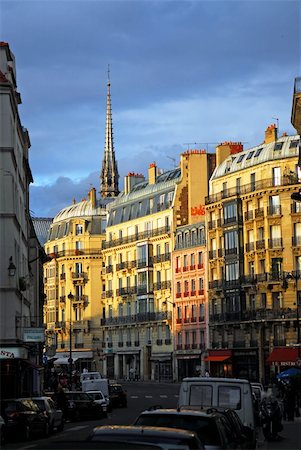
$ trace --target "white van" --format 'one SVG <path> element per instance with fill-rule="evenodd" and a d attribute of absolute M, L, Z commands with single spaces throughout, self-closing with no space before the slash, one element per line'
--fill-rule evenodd
<path fill-rule="evenodd" d="M 212 408 L 223 409 L 231 408 L 237 413 L 245 428 L 250 440 L 255 447 L 256 443 L 256 429 L 254 413 L 253 397 L 250 382 L 244 379 L 205 377 L 191 377 L 184 378 L 181 384 L 179 394 L 178 407 L 190 406 L 202 409 Z"/>
<path fill-rule="evenodd" d="M 104 378 L 102 378 L 99 372 L 85 372 L 87 373 L 82 373 L 80 378 L 81 380 L 82 391 L 86 392 L 89 391 L 102 391 L 103 395 L 107 398 L 109 398 L 109 383 L 108 379 Z"/>

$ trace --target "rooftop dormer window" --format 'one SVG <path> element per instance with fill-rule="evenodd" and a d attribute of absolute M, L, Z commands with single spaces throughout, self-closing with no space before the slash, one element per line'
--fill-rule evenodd
<path fill-rule="evenodd" d="M 246 159 L 247 160 L 251 159 L 255 152 L 254 151 L 250 151 L 247 156 Z"/>
<path fill-rule="evenodd" d="M 241 161 L 243 160 L 245 155 L 243 154 L 244 155 L 240 155 L 237 161 L 237 163 L 243 162 Z"/>
<path fill-rule="evenodd" d="M 284 142 L 276 142 L 274 146 L 274 151 L 277 151 L 282 149 L 283 143 Z"/>
<path fill-rule="evenodd" d="M 258 157 L 261 153 L 263 149 L 264 148 L 261 148 L 257 149 L 257 150 L 254 156 L 254 157 Z"/>

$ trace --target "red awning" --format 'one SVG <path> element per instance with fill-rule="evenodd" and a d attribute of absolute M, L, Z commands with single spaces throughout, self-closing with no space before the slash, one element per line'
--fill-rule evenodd
<path fill-rule="evenodd" d="M 296 348 L 291 348 L 284 347 L 280 348 L 274 348 L 273 350 L 267 359 L 267 362 L 274 365 L 295 365 L 296 362 L 298 358 L 298 349 Z"/>
<path fill-rule="evenodd" d="M 204 361 L 219 362 L 221 362 L 229 359 L 231 357 L 229 356 L 221 355 L 219 356 L 209 356 L 204 358 Z"/>

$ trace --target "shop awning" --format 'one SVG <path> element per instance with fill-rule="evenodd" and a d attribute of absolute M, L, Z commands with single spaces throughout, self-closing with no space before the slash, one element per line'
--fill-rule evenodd
<path fill-rule="evenodd" d="M 59 358 L 54 361 L 54 365 L 62 365 L 67 364 L 65 365 L 69 364 L 69 356 L 68 358 L 66 357 L 62 357 L 64 358 Z M 77 361 L 80 358 L 72 357 L 73 363 Z"/>
<path fill-rule="evenodd" d="M 229 359 L 230 359 L 231 356 L 221 355 L 217 356 L 209 356 L 204 358 L 204 361 L 219 362 L 225 361 Z"/>
<path fill-rule="evenodd" d="M 72 351 L 72 357 L 73 361 L 79 359 L 89 359 L 93 357 L 93 352 L 91 351 Z M 70 355 L 69 351 L 65 352 L 57 352 L 51 359 L 50 357 L 51 360 L 56 359 L 56 360 L 61 359 L 69 359 Z M 55 363 L 57 364 L 61 364 L 56 361 Z"/>
<path fill-rule="evenodd" d="M 298 356 L 298 348 L 280 347 L 278 348 L 274 348 L 271 353 L 267 359 L 267 362 L 273 365 L 283 366 L 287 366 L 296 365 L 297 361 L 297 360 L 301 359 Z M 301 349 L 300 351 L 300 356 L 301 354 Z"/>
<path fill-rule="evenodd" d="M 175 356 L 177 357 L 175 358 L 180 359 L 196 359 L 200 360 L 200 355 L 194 354 L 188 355 L 180 354 Z"/>

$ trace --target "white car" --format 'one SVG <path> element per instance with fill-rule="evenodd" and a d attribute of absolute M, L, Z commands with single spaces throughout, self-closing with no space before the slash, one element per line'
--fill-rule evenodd
<path fill-rule="evenodd" d="M 98 390 L 92 391 L 93 390 L 85 392 L 93 399 L 93 401 L 96 403 L 100 405 L 101 405 L 102 408 L 105 416 L 106 416 L 108 411 L 111 411 L 110 404 L 110 402 L 108 398 L 103 395 L 102 391 L 96 391 Z"/>

